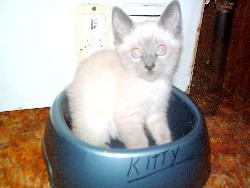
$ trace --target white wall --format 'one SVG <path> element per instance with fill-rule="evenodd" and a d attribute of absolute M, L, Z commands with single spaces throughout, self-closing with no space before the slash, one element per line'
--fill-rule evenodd
<path fill-rule="evenodd" d="M 72 80 L 77 63 L 76 38 L 76 32 L 75 28 L 76 22 L 76 9 L 78 5 L 90 2 L 108 4 L 123 7 L 125 3 L 121 0 L 112 1 L 102 0 L 91 1 L 85 0 L 1 0 L 0 3 L 0 111 L 6 111 L 20 109 L 34 108 L 51 106 L 52 103 L 57 94 Z M 190 83 L 191 77 L 193 60 L 195 56 L 198 32 L 197 30 L 200 24 L 204 4 L 202 0 L 179 0 L 181 4 L 183 19 L 184 41 L 183 51 L 180 62 L 180 66 L 175 81 L 176 86 L 185 91 L 187 90 Z M 126 3 L 164 3 L 168 4 L 171 0 L 127 0 Z"/>

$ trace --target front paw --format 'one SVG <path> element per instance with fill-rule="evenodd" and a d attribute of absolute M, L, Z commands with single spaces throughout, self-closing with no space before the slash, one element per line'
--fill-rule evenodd
<path fill-rule="evenodd" d="M 137 149 L 149 147 L 148 138 L 147 140 L 146 136 L 144 136 L 142 137 L 135 138 L 128 140 L 127 139 L 124 143 L 127 149 Z"/>
<path fill-rule="evenodd" d="M 155 139 L 156 144 L 159 145 L 170 143 L 172 140 L 171 133 L 168 131 L 163 132 L 159 133 L 159 134 Z"/>

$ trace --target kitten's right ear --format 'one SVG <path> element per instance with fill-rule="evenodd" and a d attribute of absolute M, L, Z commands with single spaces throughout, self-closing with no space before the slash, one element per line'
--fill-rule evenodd
<path fill-rule="evenodd" d="M 133 29 L 134 25 L 133 21 L 119 8 L 118 7 L 114 7 L 112 13 L 112 24 L 115 41 L 118 44 L 122 43 L 122 41 L 123 37 Z"/>

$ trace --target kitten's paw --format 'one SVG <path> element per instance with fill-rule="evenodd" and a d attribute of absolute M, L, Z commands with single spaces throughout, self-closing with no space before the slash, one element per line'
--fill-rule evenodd
<path fill-rule="evenodd" d="M 149 147 L 148 143 L 135 143 L 131 144 L 125 144 L 127 149 L 137 149 Z"/>
<path fill-rule="evenodd" d="M 158 135 L 157 136 L 155 139 L 156 144 L 158 145 L 167 144 L 165 143 L 170 143 L 172 140 L 171 133 L 168 131 L 164 132 L 162 132 Z"/>
<path fill-rule="evenodd" d="M 144 136 L 134 138 L 130 140 L 128 140 L 124 142 L 127 149 L 137 149 L 149 147 L 148 139 L 147 139 L 145 135 L 142 135 Z"/>
<path fill-rule="evenodd" d="M 101 136 L 93 133 L 94 132 L 88 131 L 86 131 L 82 129 L 77 129 L 75 128 L 73 129 L 72 130 L 75 135 L 76 136 L 82 141 L 91 145 L 103 148 L 109 148 L 109 147 L 108 143 L 109 145 L 110 140 L 109 136 L 106 134 L 102 134 Z M 90 134 L 85 134 L 87 132 Z"/>

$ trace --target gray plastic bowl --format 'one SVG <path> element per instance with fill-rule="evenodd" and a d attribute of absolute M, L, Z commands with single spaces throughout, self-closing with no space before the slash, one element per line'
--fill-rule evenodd
<path fill-rule="evenodd" d="M 170 108 L 168 112 L 169 122 L 175 140 L 171 143 L 159 146 L 153 145 L 147 148 L 134 150 L 112 148 L 108 149 L 99 148 L 85 143 L 73 135 L 67 123 L 67 98 L 64 91 L 57 97 L 50 111 L 50 117 L 45 130 L 45 135 L 43 141 L 43 148 L 49 171 L 51 183 L 52 187 L 79 188 L 173 188 L 177 187 L 184 188 L 189 188 L 202 187 L 208 177 L 209 171 L 209 151 L 207 135 L 202 114 L 193 102 L 180 90 L 174 88 L 172 94 L 170 104 Z M 118 142 L 114 141 L 111 146 L 119 147 Z"/>

